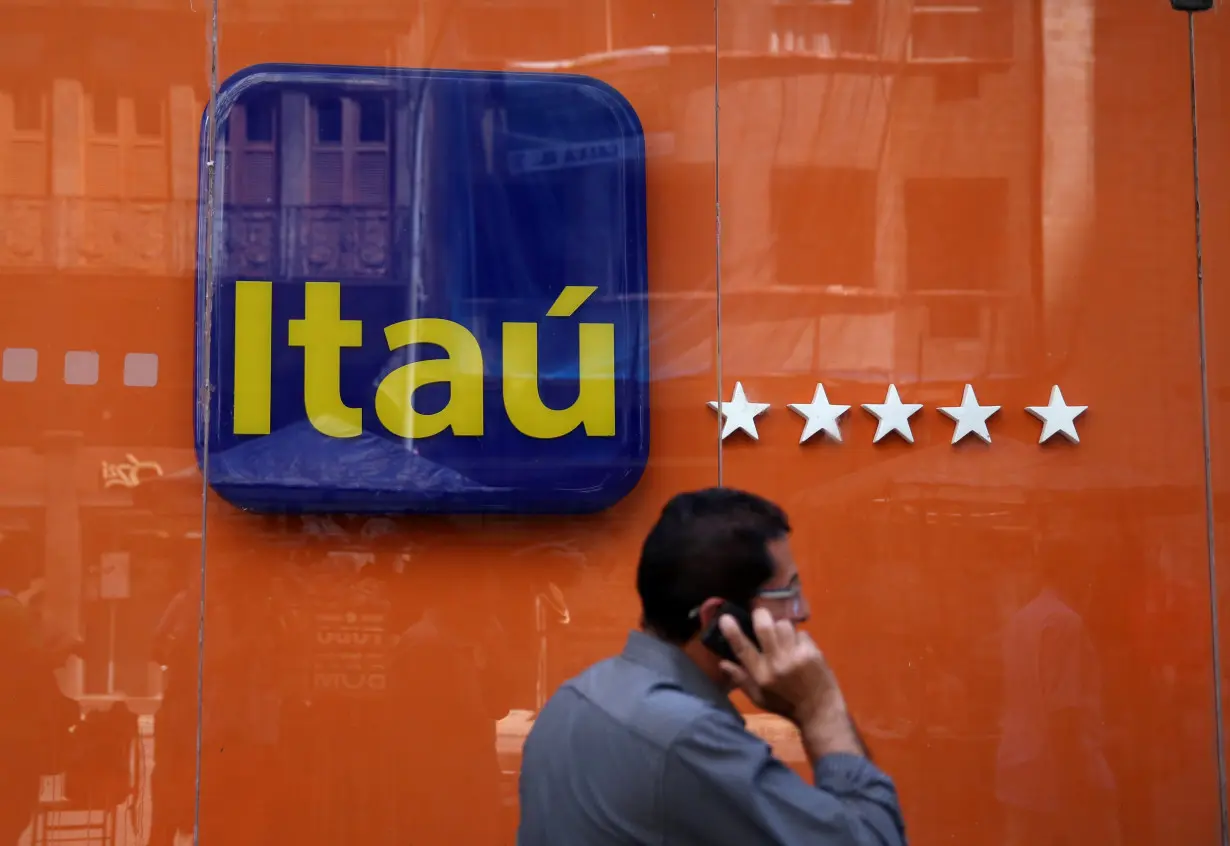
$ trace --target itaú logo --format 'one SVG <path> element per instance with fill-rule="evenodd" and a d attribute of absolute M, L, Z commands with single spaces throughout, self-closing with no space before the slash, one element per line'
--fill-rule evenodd
<path fill-rule="evenodd" d="M 405 439 L 425 439 L 449 430 L 457 437 L 481 437 L 484 433 L 484 365 L 482 349 L 473 334 L 456 322 L 438 318 L 415 318 L 384 326 L 383 337 L 393 352 L 420 344 L 434 345 L 446 352 L 443 358 L 414 361 L 397 367 L 377 382 L 374 400 L 375 415 L 386 432 Z M 614 323 L 580 323 L 577 332 L 577 398 L 568 408 L 548 408 L 539 391 L 538 323 L 508 322 L 502 325 L 502 407 L 514 430 L 532 439 L 559 439 L 581 428 L 587 437 L 612 437 L 616 434 L 615 331 Z M 304 317 L 288 322 L 288 345 L 303 349 L 303 399 L 306 418 L 317 432 L 332 438 L 355 438 L 363 434 L 363 408 L 348 406 L 341 393 L 341 350 L 363 347 L 364 321 L 340 317 L 341 284 L 311 281 L 304 286 Z M 237 435 L 270 435 L 273 377 L 271 345 L 273 315 L 271 282 L 237 282 L 235 319 L 237 352 L 234 375 L 233 430 Z M 597 290 L 591 286 L 567 286 L 546 313 L 548 318 L 569 318 Z M 427 414 L 414 408 L 413 396 L 421 387 L 440 383 L 448 387 L 449 396 L 442 409 Z"/>
<path fill-rule="evenodd" d="M 643 130 L 627 100 L 599 80 L 569 75 L 278 66 L 251 68 L 225 83 L 217 99 L 217 128 L 202 128 L 202 196 L 198 266 L 196 450 L 209 486 L 236 506 L 260 512 L 473 513 L 577 513 L 606 509 L 631 491 L 644 471 L 649 449 L 648 332 Z"/>
<path fill-rule="evenodd" d="M 536 315 L 534 299 L 502 303 L 482 338 L 457 321 L 431 316 L 388 321 L 398 311 L 397 290 L 319 281 L 280 286 L 268 281 L 237 280 L 231 288 L 232 337 L 217 359 L 231 374 L 219 386 L 210 482 L 226 498 L 254 510 L 509 511 L 575 511 L 607 506 L 631 490 L 643 469 L 647 453 L 648 409 L 642 358 L 631 342 L 616 343 L 629 330 L 627 302 L 600 302 L 596 286 L 566 286 Z M 538 319 L 509 319 L 516 311 Z"/>

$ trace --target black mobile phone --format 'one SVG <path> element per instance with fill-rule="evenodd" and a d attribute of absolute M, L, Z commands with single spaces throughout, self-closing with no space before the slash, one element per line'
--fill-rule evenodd
<path fill-rule="evenodd" d="M 701 633 L 700 639 L 702 644 L 712 652 L 725 660 L 737 663 L 739 662 L 725 636 L 721 632 L 719 625 L 721 617 L 728 614 L 735 619 L 741 630 L 757 649 L 761 648 L 755 632 L 750 611 L 727 601 L 720 605 L 712 620 Z"/>

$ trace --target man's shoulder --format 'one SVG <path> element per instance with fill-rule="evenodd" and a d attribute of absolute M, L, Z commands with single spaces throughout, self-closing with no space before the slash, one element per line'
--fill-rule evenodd
<path fill-rule="evenodd" d="M 572 719 L 590 719 L 622 728 L 665 751 L 692 727 L 704 721 L 726 717 L 733 723 L 735 718 L 701 698 L 685 691 L 670 678 L 619 656 L 615 656 L 597 663 L 565 682 L 551 699 L 572 712 Z"/>

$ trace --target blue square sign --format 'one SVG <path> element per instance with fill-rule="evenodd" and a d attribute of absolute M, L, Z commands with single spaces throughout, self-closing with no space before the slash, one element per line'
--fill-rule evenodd
<path fill-rule="evenodd" d="M 217 96 L 217 126 L 203 125 L 198 264 L 196 450 L 208 483 L 224 500 L 256 512 L 559 513 L 596 511 L 613 505 L 637 484 L 647 461 L 649 442 L 648 348 L 644 133 L 632 106 L 609 85 L 574 75 L 262 65 L 229 78 Z"/>

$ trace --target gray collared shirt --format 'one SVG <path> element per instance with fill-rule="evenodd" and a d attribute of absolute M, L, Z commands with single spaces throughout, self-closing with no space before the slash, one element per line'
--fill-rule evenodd
<path fill-rule="evenodd" d="M 598 663 L 560 687 L 540 712 L 524 745 L 521 770 L 519 846 L 611 846 L 627 844 L 662 846 L 864 846 L 904 846 L 906 840 L 895 788 L 890 779 L 865 758 L 843 754 L 828 755 L 815 765 L 813 787 L 774 756 L 768 744 L 750 732 L 732 703 L 681 650 L 645 633 L 631 632 L 622 655 Z"/>

